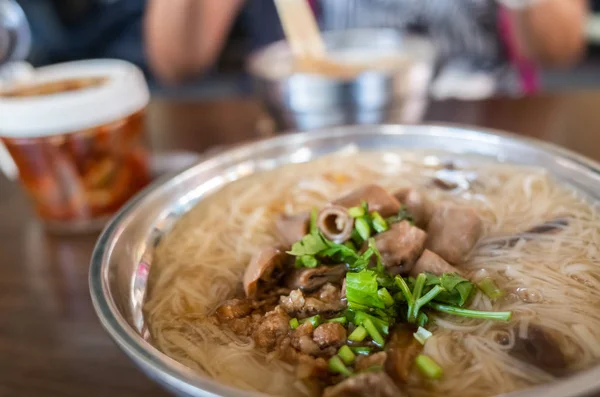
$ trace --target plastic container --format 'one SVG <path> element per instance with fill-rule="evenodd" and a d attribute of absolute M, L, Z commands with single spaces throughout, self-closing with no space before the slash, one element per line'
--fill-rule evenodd
<path fill-rule="evenodd" d="M 149 93 L 143 74 L 136 66 L 120 60 L 89 60 L 54 65 L 37 69 L 31 78 L 0 89 L 0 138 L 14 161 L 21 181 L 41 219 L 50 229 L 61 232 L 75 232 L 96 230 L 102 227 L 108 218 L 132 196 L 150 181 L 148 149 L 145 143 L 144 112 L 149 100 Z"/>

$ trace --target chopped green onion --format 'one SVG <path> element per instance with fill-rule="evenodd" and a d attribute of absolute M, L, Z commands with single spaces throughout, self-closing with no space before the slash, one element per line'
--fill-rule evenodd
<path fill-rule="evenodd" d="M 368 242 L 368 245 L 369 249 L 367 250 L 372 250 L 376 257 L 376 271 L 380 274 L 385 274 L 384 270 L 385 270 L 381 254 L 377 248 L 375 239 L 374 238 L 370 238 Z"/>
<path fill-rule="evenodd" d="M 355 227 L 352 231 L 351 235 L 351 239 L 355 245 L 356 246 L 358 247 L 362 245 L 364 241 L 360 235 L 357 231 Z"/>
<path fill-rule="evenodd" d="M 352 207 L 348 209 L 348 213 L 351 217 L 356 218 L 361 217 L 365 215 L 365 210 L 362 206 L 358 206 L 356 207 Z"/>
<path fill-rule="evenodd" d="M 412 309 L 410 306 L 409 309 L 407 319 L 409 323 L 415 323 L 420 307 L 417 306 L 417 302 L 421 296 L 427 277 L 423 272 L 416 277 L 415 286 L 413 292 L 413 302 Z"/>
<path fill-rule="evenodd" d="M 329 319 L 324 322 L 328 323 L 339 323 L 344 325 L 348 322 L 347 318 L 342 316 L 343 317 L 338 317 Z"/>
<path fill-rule="evenodd" d="M 353 332 L 348 336 L 348 340 L 355 342 L 361 342 L 365 339 L 368 334 L 366 330 L 363 326 L 357 326 L 359 327 L 355 328 Z"/>
<path fill-rule="evenodd" d="M 413 299 L 415 303 L 420 298 L 427 278 L 426 274 L 422 273 L 420 273 L 417 277 L 415 283 L 415 285 L 413 291 Z"/>
<path fill-rule="evenodd" d="M 318 229 L 317 221 L 318 217 L 318 210 L 317 208 L 313 208 L 311 212 L 310 223 L 310 234 L 314 234 L 317 233 Z"/>
<path fill-rule="evenodd" d="M 442 377 L 443 371 L 441 367 L 432 359 L 428 356 L 419 353 L 415 360 L 415 364 L 417 368 L 421 373 L 423 375 L 429 379 L 438 379 Z"/>
<path fill-rule="evenodd" d="M 368 355 L 372 352 L 372 348 L 368 347 L 357 346 L 355 347 L 350 347 L 350 348 L 355 354 L 364 355 Z"/>
<path fill-rule="evenodd" d="M 378 321 L 372 320 L 381 332 L 387 334 L 387 329 L 390 323 L 390 319 L 396 315 L 396 312 L 393 307 L 389 307 L 386 309 L 381 309 L 377 308 L 375 309 L 371 309 L 371 311 L 374 315 L 374 318 L 381 321 L 381 327 L 378 323 Z M 386 331 L 382 330 L 386 329 Z"/>
<path fill-rule="evenodd" d="M 394 300 L 387 289 L 385 288 L 380 288 L 377 292 L 379 298 L 383 301 L 386 306 L 391 306 L 394 304 Z"/>
<path fill-rule="evenodd" d="M 424 345 L 426 340 L 430 338 L 433 334 L 431 332 L 420 326 L 419 327 L 417 331 L 418 332 L 413 333 L 413 335 L 417 341 L 418 341 L 423 345 Z"/>
<path fill-rule="evenodd" d="M 365 214 L 368 214 L 369 212 L 369 205 L 367 201 L 365 200 L 361 200 L 360 206 L 364 209 Z"/>
<path fill-rule="evenodd" d="M 488 277 L 483 278 L 477 285 L 490 299 L 494 300 L 499 298 L 504 295 L 504 291 L 498 288 L 492 279 Z"/>
<path fill-rule="evenodd" d="M 356 324 L 354 320 L 355 320 L 355 311 L 351 310 L 352 309 L 348 309 L 343 312 L 343 316 L 347 318 L 348 322 Z"/>
<path fill-rule="evenodd" d="M 319 326 L 322 322 L 322 319 L 320 315 L 318 313 L 317 315 L 300 320 L 300 324 L 304 324 L 306 322 L 310 322 L 313 326 L 313 328 L 315 328 Z"/>
<path fill-rule="evenodd" d="M 348 301 L 348 308 L 352 310 L 361 312 L 364 311 L 369 311 L 370 309 L 368 306 L 357 303 L 352 301 Z"/>
<path fill-rule="evenodd" d="M 363 325 L 363 322 L 368 319 L 375 325 L 379 332 L 385 335 L 389 335 L 389 323 L 385 320 L 376 317 L 361 311 L 355 313 L 354 319 L 354 323 L 358 325 Z"/>
<path fill-rule="evenodd" d="M 418 326 L 422 327 L 426 326 L 429 320 L 427 315 L 423 312 L 420 312 L 417 317 L 417 322 Z"/>
<path fill-rule="evenodd" d="M 397 292 L 393 295 L 394 300 L 398 302 L 406 302 L 406 298 L 403 292 L 401 291 Z"/>
<path fill-rule="evenodd" d="M 371 231 L 369 223 L 365 217 L 364 216 L 355 219 L 355 228 L 362 240 L 368 240 L 371 235 Z"/>
<path fill-rule="evenodd" d="M 350 376 L 352 375 L 352 371 L 345 366 L 340 357 L 336 355 L 336 356 L 331 357 L 331 358 L 328 363 L 329 370 L 334 373 L 338 373 L 343 375 L 346 376 Z"/>
<path fill-rule="evenodd" d="M 346 365 L 351 365 L 354 361 L 356 357 L 353 351 L 346 345 L 343 345 L 338 351 L 338 355 Z"/>
<path fill-rule="evenodd" d="M 412 294 L 405 280 L 400 276 L 396 276 L 395 279 L 395 283 L 397 287 L 401 290 L 409 307 L 409 312 L 412 307 L 414 302 Z"/>
<path fill-rule="evenodd" d="M 385 344 L 385 341 L 383 337 L 375 326 L 371 320 L 371 319 L 368 318 L 363 321 L 363 326 L 366 330 L 369 335 L 372 339 L 375 344 L 381 347 Z"/>
<path fill-rule="evenodd" d="M 291 320 L 290 318 L 289 324 L 292 329 L 296 329 L 300 324 L 297 318 L 292 318 Z"/>
<path fill-rule="evenodd" d="M 389 229 L 387 222 L 385 220 L 377 211 L 373 211 L 370 215 L 371 215 L 373 229 L 378 233 L 379 233 L 383 232 Z"/>
<path fill-rule="evenodd" d="M 513 313 L 509 311 L 501 312 L 494 312 L 473 310 L 461 308 L 453 306 L 430 302 L 428 306 L 438 311 L 459 316 L 465 317 L 482 319 L 489 320 L 509 321 Z"/>

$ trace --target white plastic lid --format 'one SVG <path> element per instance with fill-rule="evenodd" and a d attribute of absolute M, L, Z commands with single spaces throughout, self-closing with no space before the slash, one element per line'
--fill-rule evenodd
<path fill-rule="evenodd" d="M 120 120 L 144 108 L 149 102 L 149 91 L 142 71 L 134 65 L 124 61 L 109 59 L 100 59 L 65 63 L 39 68 L 26 80 L 16 82 L 20 85 L 30 85 L 70 79 L 97 77 L 107 78 L 100 85 L 48 95 L 14 97 L 0 96 L 0 136 L 12 138 L 24 138 L 41 137 L 74 132 Z"/>

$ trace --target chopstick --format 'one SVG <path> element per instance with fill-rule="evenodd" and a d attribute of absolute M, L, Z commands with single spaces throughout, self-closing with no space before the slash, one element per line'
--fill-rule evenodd
<path fill-rule="evenodd" d="M 307 0 L 275 0 L 276 8 L 286 37 L 294 58 L 297 70 L 306 73 L 332 76 L 338 78 L 349 78 L 366 69 L 366 64 L 356 64 L 339 62 L 328 56 L 325 45 L 320 32 L 313 12 Z"/>
<path fill-rule="evenodd" d="M 283 29 L 293 54 L 297 58 L 324 58 L 326 55 L 326 50 L 316 20 L 307 0 L 275 0 L 277 11 L 280 18 Z"/>

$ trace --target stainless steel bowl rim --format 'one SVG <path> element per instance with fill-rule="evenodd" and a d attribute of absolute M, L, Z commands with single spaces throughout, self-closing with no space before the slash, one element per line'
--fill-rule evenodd
<path fill-rule="evenodd" d="M 108 287 L 108 259 L 117 240 L 124 231 L 120 226 L 142 202 L 151 201 L 158 189 L 177 183 L 178 178 L 196 170 L 213 168 L 220 164 L 229 162 L 284 145 L 300 147 L 307 142 L 325 138 L 347 138 L 365 133 L 365 129 L 376 130 L 377 135 L 393 135 L 416 134 L 437 137 L 468 139 L 472 141 L 490 144 L 498 143 L 534 146 L 547 153 L 572 162 L 592 172 L 596 180 L 600 181 L 600 163 L 558 146 L 531 138 L 520 137 L 510 133 L 495 130 L 447 124 L 413 126 L 391 125 L 334 127 L 323 130 L 285 135 L 242 145 L 212 156 L 176 175 L 163 177 L 150 185 L 126 204 L 109 223 L 100 236 L 92 254 L 89 277 L 90 291 L 94 308 L 103 326 L 122 350 L 141 367 L 143 371 L 172 391 L 191 396 L 265 396 L 265 394 L 245 391 L 231 387 L 199 374 L 165 355 L 145 340 L 127 321 L 119 311 Z M 600 390 L 600 365 L 561 380 L 505 395 L 512 397 L 556 396 L 566 397 L 587 395 Z"/>
<path fill-rule="evenodd" d="M 382 67 L 374 67 L 346 77 L 294 71 L 292 54 L 288 43 L 284 40 L 269 45 L 251 54 L 246 66 L 252 77 L 254 91 L 282 129 L 307 130 L 337 125 L 364 124 L 379 124 L 389 122 L 414 122 L 419 106 L 408 102 L 425 102 L 434 71 L 436 49 L 431 40 L 421 35 L 400 32 L 393 29 L 364 28 L 323 32 L 323 40 L 331 53 L 341 50 L 361 50 L 398 55 L 399 62 Z M 412 108 L 410 120 L 403 109 Z M 364 55 L 363 59 L 373 59 L 371 55 Z"/>
<path fill-rule="evenodd" d="M 329 85 L 334 85 L 346 83 L 359 79 L 363 75 L 378 75 L 391 77 L 396 72 L 394 68 L 379 69 L 375 71 L 371 70 L 367 70 L 357 73 L 353 78 L 338 78 L 312 73 L 295 73 L 274 78 L 266 73 L 264 68 L 259 64 L 266 55 L 271 51 L 280 49 L 289 48 L 287 41 L 283 39 L 270 44 L 253 52 L 249 55 L 246 68 L 255 77 L 269 81 L 277 81 L 293 79 L 297 80 L 308 81 L 307 80 Z M 329 31 L 322 32 L 323 39 L 326 44 L 331 40 L 340 37 L 349 37 L 356 35 L 383 37 L 386 39 L 403 40 L 407 39 L 413 41 L 427 48 L 426 60 L 433 62 L 437 56 L 436 50 L 431 40 L 422 35 L 399 32 L 398 30 L 390 28 L 358 28 L 352 29 Z"/>

